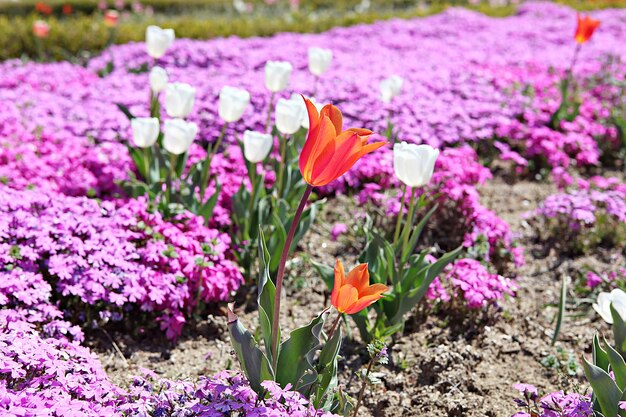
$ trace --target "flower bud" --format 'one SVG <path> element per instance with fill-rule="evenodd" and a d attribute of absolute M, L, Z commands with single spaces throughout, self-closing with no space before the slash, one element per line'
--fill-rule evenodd
<path fill-rule="evenodd" d="M 243 135 L 244 155 L 247 160 L 252 163 L 257 163 L 263 161 L 268 155 L 272 149 L 273 141 L 272 135 L 254 131 L 246 130 Z"/>
<path fill-rule="evenodd" d="M 131 121 L 132 136 L 134 144 L 138 147 L 143 148 L 151 147 L 156 141 L 160 131 L 159 120 L 156 118 L 133 118 Z"/>
<path fill-rule="evenodd" d="M 273 93 L 283 91 L 287 87 L 292 70 L 292 66 L 289 62 L 279 61 L 267 61 L 265 68 L 265 87 Z"/>
<path fill-rule="evenodd" d="M 33 34 L 38 38 L 44 38 L 48 37 L 50 31 L 50 27 L 49 26 L 46 22 L 41 20 L 38 20 L 33 23 Z"/>
<path fill-rule="evenodd" d="M 111 9 L 104 12 L 104 22 L 105 26 L 109 28 L 113 28 L 117 26 L 119 19 L 119 12 Z"/>
<path fill-rule="evenodd" d="M 173 29 L 163 29 L 157 26 L 152 25 L 147 27 L 146 32 L 146 46 L 148 54 L 155 59 L 161 58 L 172 44 L 175 38 L 175 34 Z"/>
<path fill-rule="evenodd" d="M 195 95 L 195 88 L 188 84 L 184 83 L 172 83 L 167 85 L 165 95 L 165 110 L 170 117 L 177 118 L 185 118 L 190 114 L 194 103 Z"/>
<path fill-rule="evenodd" d="M 386 103 L 390 103 L 394 97 L 398 96 L 401 92 L 404 81 L 402 77 L 395 75 L 381 81 L 380 86 L 382 102 Z"/>
<path fill-rule="evenodd" d="M 250 95 L 248 91 L 228 86 L 224 86 L 221 90 L 219 96 L 218 112 L 220 117 L 226 122 L 235 122 L 241 118 L 250 101 Z"/>
<path fill-rule="evenodd" d="M 301 128 L 303 119 L 306 115 L 306 107 L 303 100 L 299 95 L 294 95 L 290 100 L 281 98 L 277 101 L 275 111 L 275 120 L 277 129 L 284 134 L 294 134 Z"/>
<path fill-rule="evenodd" d="M 322 48 L 314 47 L 308 48 L 308 61 L 309 69 L 311 73 L 317 76 L 321 76 L 329 67 L 333 57 L 333 54 L 331 50 Z"/>
<path fill-rule="evenodd" d="M 167 86 L 168 80 L 168 75 L 165 69 L 159 66 L 154 66 L 150 72 L 149 77 L 150 87 L 152 91 L 156 94 L 160 93 Z"/>
<path fill-rule="evenodd" d="M 428 145 L 419 145 L 403 142 L 395 145 L 393 151 L 394 171 L 397 178 L 409 187 L 419 187 L 428 184 L 433 174 L 434 166 L 440 151 Z"/>
<path fill-rule="evenodd" d="M 188 150 L 198 131 L 198 126 L 192 122 L 187 122 L 181 119 L 170 119 L 165 121 L 164 126 L 163 147 L 169 152 L 176 155 L 182 154 Z"/>

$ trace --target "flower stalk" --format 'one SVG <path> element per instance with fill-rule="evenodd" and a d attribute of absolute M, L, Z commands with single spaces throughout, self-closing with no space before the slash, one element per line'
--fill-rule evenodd
<path fill-rule="evenodd" d="M 278 347 L 279 343 L 278 336 L 281 297 L 286 263 L 287 258 L 298 224 L 314 187 L 309 184 L 303 194 L 302 198 L 296 211 L 292 222 L 281 254 L 276 279 L 276 287 L 274 301 L 274 311 L 272 325 L 272 344 L 271 348 L 272 356 L 272 365 L 275 370 L 278 358 Z"/>

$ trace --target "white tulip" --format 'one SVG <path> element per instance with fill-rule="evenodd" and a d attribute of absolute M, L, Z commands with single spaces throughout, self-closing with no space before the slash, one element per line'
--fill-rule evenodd
<path fill-rule="evenodd" d="M 146 32 L 146 46 L 148 54 L 155 59 L 161 58 L 173 43 L 175 39 L 175 33 L 173 29 L 163 29 L 157 26 L 152 25 L 147 27 Z"/>
<path fill-rule="evenodd" d="M 277 101 L 275 111 L 275 120 L 277 129 L 284 134 L 295 134 L 302 126 L 303 118 L 306 116 L 308 123 L 308 118 L 306 110 L 306 105 L 302 106 L 304 101 L 299 95 L 294 95 L 290 100 L 281 98 Z"/>
<path fill-rule="evenodd" d="M 308 111 L 305 103 L 302 97 L 299 94 L 295 93 L 291 95 L 291 101 L 298 102 L 302 110 L 301 122 L 301 126 L 309 130 L 309 122 Z M 317 109 L 319 114 L 324 105 L 316 101 L 315 98 L 308 98 L 314 105 Z"/>
<path fill-rule="evenodd" d="M 382 102 L 386 103 L 390 103 L 394 97 L 398 96 L 401 92 L 404 80 L 403 78 L 397 75 L 394 75 L 390 77 L 381 81 L 380 86 Z"/>
<path fill-rule="evenodd" d="M 227 122 L 235 122 L 241 118 L 250 101 L 250 95 L 248 91 L 228 86 L 224 86 L 220 91 L 219 98 L 218 111 L 220 118 Z"/>
<path fill-rule="evenodd" d="M 156 141 L 160 131 L 159 120 L 156 118 L 133 118 L 131 121 L 131 126 L 133 141 L 136 146 L 142 148 L 146 148 L 152 146 Z"/>
<path fill-rule="evenodd" d="M 156 94 L 160 93 L 167 86 L 168 80 L 168 75 L 165 69 L 159 66 L 154 66 L 150 72 L 149 77 L 149 81 L 151 90 Z"/>
<path fill-rule="evenodd" d="M 187 122 L 181 119 L 169 119 L 164 122 L 164 126 L 163 147 L 169 152 L 176 155 L 180 155 L 188 150 L 195 137 L 198 132 L 198 126 L 192 122 Z"/>
<path fill-rule="evenodd" d="M 257 163 L 262 161 L 267 157 L 271 150 L 273 145 L 273 138 L 271 134 L 267 134 L 254 131 L 246 130 L 243 135 L 244 155 L 247 160 L 252 163 Z"/>
<path fill-rule="evenodd" d="M 322 48 L 314 47 L 308 48 L 308 61 L 309 69 L 311 73 L 317 76 L 321 76 L 325 72 L 326 72 L 330 65 L 333 57 L 333 54 L 331 50 Z"/>
<path fill-rule="evenodd" d="M 597 302 L 593 304 L 593 307 L 608 324 L 613 324 L 613 318 L 611 313 L 610 306 L 612 304 L 614 308 L 621 317 L 626 321 L 626 292 L 617 288 L 608 293 L 606 292 L 602 292 L 598 295 Z"/>
<path fill-rule="evenodd" d="M 165 108 L 168 115 L 174 118 L 185 118 L 190 114 L 193 106 L 196 92 L 195 88 L 188 84 L 184 83 L 172 83 L 167 85 L 165 96 Z"/>
<path fill-rule="evenodd" d="M 428 145 L 419 145 L 403 142 L 395 145 L 393 151 L 394 172 L 397 178 L 409 187 L 419 187 L 428 184 L 433 174 L 434 166 L 440 151 Z"/>
<path fill-rule="evenodd" d="M 289 62 L 281 61 L 267 61 L 265 68 L 265 87 L 273 93 L 283 91 L 287 87 L 292 70 L 292 66 Z"/>

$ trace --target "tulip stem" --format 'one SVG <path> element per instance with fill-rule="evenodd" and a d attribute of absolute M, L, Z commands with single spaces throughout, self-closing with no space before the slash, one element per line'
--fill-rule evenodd
<path fill-rule="evenodd" d="M 403 253 L 408 243 L 408 240 L 413 221 L 414 212 L 415 208 L 415 191 L 414 187 L 410 187 L 410 198 L 409 209 L 407 218 L 404 231 L 403 232 Z"/>
<path fill-rule="evenodd" d="M 170 204 L 171 202 L 172 195 L 173 179 L 173 175 L 174 173 L 177 160 L 177 155 L 173 154 L 170 154 L 170 165 L 167 177 L 167 203 Z"/>
<path fill-rule="evenodd" d="M 200 186 L 200 201 L 204 203 L 204 198 L 206 190 L 208 183 L 209 169 L 213 158 L 218 151 L 219 147 L 220 147 L 224 137 L 228 123 L 225 123 L 222 128 L 220 134 L 217 140 L 213 147 L 207 146 L 207 154 L 202 168 L 202 172 Z"/>
<path fill-rule="evenodd" d="M 244 239 L 249 239 L 250 233 L 250 221 L 253 215 L 254 203 L 256 196 L 256 174 L 257 164 L 251 164 L 249 175 L 251 184 L 251 189 L 249 202 L 248 213 L 245 220 L 244 231 Z"/>
<path fill-rule="evenodd" d="M 353 417 L 357 417 L 359 408 L 360 408 L 363 398 L 365 390 L 367 386 L 367 382 L 369 378 L 369 375 L 374 364 L 376 356 L 375 356 L 371 358 L 369 363 L 365 374 L 363 377 L 362 384 L 359 393 L 357 403 L 354 409 Z"/>
<path fill-rule="evenodd" d="M 342 318 L 342 313 L 338 312 L 338 315 L 333 324 L 328 336 L 327 340 L 331 340 L 334 335 L 334 334 L 337 329 Z"/>
<path fill-rule="evenodd" d="M 286 163 L 285 159 L 287 136 L 279 135 L 280 159 L 277 179 L 276 184 L 278 196 L 280 198 L 282 197 L 283 185 L 284 168 Z"/>
<path fill-rule="evenodd" d="M 274 92 L 271 93 L 269 104 L 268 107 L 268 112 L 266 122 L 266 131 L 268 134 L 271 130 L 271 125 L 270 127 L 271 120 L 271 116 L 273 109 L 273 104 L 275 96 Z"/>
<path fill-rule="evenodd" d="M 404 211 L 405 200 L 407 188 L 406 184 L 403 184 L 402 190 L 402 195 L 400 203 L 400 206 L 397 218 L 396 226 L 394 236 L 393 243 L 395 247 L 396 242 L 397 243 L 400 236 L 401 225 L 402 223 Z"/>
<path fill-rule="evenodd" d="M 278 351 L 279 343 L 278 336 L 280 312 L 280 307 L 282 288 L 286 262 L 297 227 L 308 200 L 314 187 L 308 184 L 292 221 L 281 255 L 276 278 L 276 285 L 274 301 L 274 308 L 272 326 L 272 344 L 271 348 L 273 369 L 276 370 L 276 366 L 278 361 Z"/>

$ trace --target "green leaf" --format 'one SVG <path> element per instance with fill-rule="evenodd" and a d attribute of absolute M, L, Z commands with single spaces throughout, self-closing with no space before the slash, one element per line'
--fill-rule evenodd
<path fill-rule="evenodd" d="M 201 207 L 197 214 L 201 216 L 205 219 L 205 225 L 207 225 L 212 217 L 214 209 L 217 203 L 221 190 L 221 184 L 216 180 L 216 188 L 214 193 Z M 190 195 L 193 196 L 193 194 Z"/>
<path fill-rule="evenodd" d="M 263 389 L 260 383 L 266 380 L 274 380 L 274 377 L 269 360 L 264 353 L 260 350 L 256 341 L 252 335 L 240 322 L 237 316 L 229 310 L 229 322 L 228 324 L 231 343 L 241 366 L 253 389 L 259 394 Z"/>
<path fill-rule="evenodd" d="M 614 374 L 616 383 L 621 391 L 624 391 L 626 388 L 626 364 L 623 357 L 611 346 L 604 340 L 605 344 L 607 347 L 607 352 L 611 368 Z"/>
<path fill-rule="evenodd" d="M 609 367 L 609 361 L 607 352 L 601 347 L 599 339 L 596 333 L 593 339 L 592 356 L 593 354 L 593 363 L 608 373 Z"/>
<path fill-rule="evenodd" d="M 560 332 L 565 312 L 565 308 L 567 293 L 567 279 L 564 275 L 562 282 L 557 319 L 554 331 L 551 342 L 552 346 L 556 343 L 558 336 Z"/>
<path fill-rule="evenodd" d="M 259 320 L 266 351 L 269 357 L 273 360 L 271 351 L 272 323 L 274 312 L 275 285 L 270 277 L 269 266 L 271 261 L 269 252 L 266 245 L 263 232 L 259 226 L 258 248 L 259 258 L 259 276 L 257 301 L 259 308 Z M 278 340 L 280 340 L 280 329 L 278 329 Z"/>
<path fill-rule="evenodd" d="M 424 296 L 433 280 L 437 277 L 448 264 L 454 261 L 461 252 L 462 245 L 454 250 L 445 254 L 432 264 L 427 267 L 428 269 L 423 280 L 417 288 L 410 288 L 407 293 L 397 294 L 399 300 L 399 304 L 396 313 L 391 319 L 391 324 L 403 322 L 403 317 L 407 312 L 411 311 Z"/>
<path fill-rule="evenodd" d="M 368 308 L 365 308 L 357 313 L 350 316 L 358 328 L 359 332 L 361 338 L 364 343 L 369 343 L 373 339 L 373 335 L 371 329 L 368 313 Z"/>
<path fill-rule="evenodd" d="M 332 291 L 334 287 L 334 267 L 330 266 L 326 264 L 319 263 L 315 261 L 310 261 L 326 285 L 329 291 Z"/>
<path fill-rule="evenodd" d="M 341 324 L 337 329 L 330 340 L 327 340 L 320 353 L 318 364 L 318 371 L 319 375 L 315 390 L 314 405 L 316 409 L 324 408 L 325 410 L 330 405 L 329 401 L 332 402 L 332 398 L 325 400 L 328 392 L 337 386 L 337 360 L 341 344 L 342 337 Z"/>
<path fill-rule="evenodd" d="M 329 313 L 323 312 L 306 326 L 298 328 L 292 331 L 289 338 L 280 345 L 277 365 L 276 370 L 276 381 L 284 388 L 287 384 L 291 384 L 296 390 L 306 395 L 310 387 L 317 380 L 318 374 L 314 365 L 315 354 L 321 347 L 321 342 L 320 337 L 324 323 L 324 316 Z"/>
<path fill-rule="evenodd" d="M 613 306 L 611 303 L 610 307 L 613 320 L 613 329 L 614 337 L 616 345 L 616 349 L 620 354 L 624 358 L 626 358 L 626 324 L 621 316 Z"/>
<path fill-rule="evenodd" d="M 135 117 L 130 111 L 126 105 L 119 103 L 115 103 L 115 104 L 122 113 L 130 120 L 134 119 Z"/>
<path fill-rule="evenodd" d="M 421 234 L 426 224 L 438 207 L 436 204 L 433 208 L 431 208 L 418 224 L 415 227 L 409 240 L 409 243 L 402 254 L 403 264 L 408 258 L 408 256 L 414 252 L 418 241 Z"/>
<path fill-rule="evenodd" d="M 622 396 L 622 393 L 607 372 L 600 368 L 590 363 L 585 359 L 583 357 L 583 366 L 587 378 L 593 390 L 594 396 L 596 397 L 601 408 L 602 413 L 606 416 L 623 416 L 623 413 L 619 413 L 618 404 Z"/>

